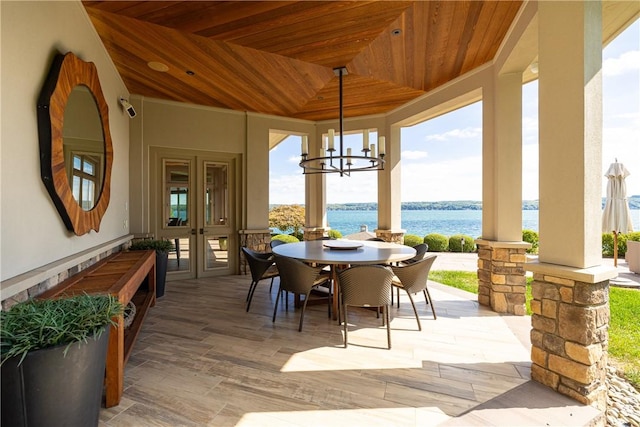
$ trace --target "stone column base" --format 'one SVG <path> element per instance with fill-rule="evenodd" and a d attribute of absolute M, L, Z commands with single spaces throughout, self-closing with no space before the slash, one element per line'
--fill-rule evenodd
<path fill-rule="evenodd" d="M 407 230 L 389 230 L 375 229 L 376 237 L 383 239 L 386 242 L 401 244 L 405 243 L 404 242 L 404 236 Z"/>
<path fill-rule="evenodd" d="M 525 242 L 498 242 L 479 239 L 475 241 L 478 247 L 478 277 L 479 281 L 478 302 L 483 305 L 490 306 L 493 311 L 500 313 L 507 313 L 521 316 L 526 314 L 525 302 L 526 280 L 524 266 L 526 259 L 526 250 L 532 246 Z"/>
<path fill-rule="evenodd" d="M 270 251 L 271 231 L 268 229 L 262 229 L 258 230 L 239 230 L 240 240 L 240 248 L 245 247 L 258 252 L 266 252 Z M 248 270 L 248 266 L 241 250 L 240 261 L 240 272 L 243 274 L 247 274 Z"/>
<path fill-rule="evenodd" d="M 595 406 L 602 411 L 606 410 L 607 389 L 606 384 L 609 314 L 609 279 L 617 274 L 604 267 L 581 269 L 545 264 L 533 263 L 526 268 L 534 272 L 531 307 L 532 311 L 531 352 L 532 363 L 531 374 L 532 379 L 545 385 L 584 404 Z"/>
<path fill-rule="evenodd" d="M 330 229 L 331 228 L 317 227 L 310 227 L 304 229 L 304 235 L 303 239 L 306 241 L 317 240 L 321 240 Z"/>

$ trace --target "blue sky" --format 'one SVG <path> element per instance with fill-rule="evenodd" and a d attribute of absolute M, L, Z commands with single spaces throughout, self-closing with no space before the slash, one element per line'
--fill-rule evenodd
<path fill-rule="evenodd" d="M 482 189 L 481 130 L 481 104 L 477 103 L 437 118 L 402 130 L 402 201 L 481 200 Z M 608 45 L 603 52 L 603 174 L 610 163 L 617 158 L 632 173 L 626 180 L 628 195 L 640 195 L 640 20 L 638 20 Z M 291 136 L 270 152 L 270 204 L 304 204 L 304 178 L 299 166 L 300 138 Z M 537 80 L 523 87 L 523 200 L 538 199 L 538 181 Z M 377 201 L 377 182 L 375 173 L 364 172 L 341 178 L 333 174 L 327 175 L 327 203 L 372 202 Z M 346 135 L 345 144 L 358 148 L 361 139 Z M 603 197 L 606 192 L 606 179 L 603 175 Z"/>

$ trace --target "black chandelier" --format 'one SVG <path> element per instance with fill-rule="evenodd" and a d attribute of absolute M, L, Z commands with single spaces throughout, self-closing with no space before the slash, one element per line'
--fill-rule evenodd
<path fill-rule="evenodd" d="M 350 176 L 351 172 L 361 171 L 384 170 L 385 142 L 385 136 L 379 136 L 377 156 L 375 144 L 368 145 L 368 129 L 364 131 L 362 155 L 352 155 L 352 148 L 346 148 L 346 154 L 344 149 L 343 114 L 343 76 L 348 74 L 346 67 L 334 68 L 334 72 L 339 78 L 339 146 L 336 150 L 334 142 L 335 133 L 334 129 L 328 129 L 328 143 L 326 147 L 323 140 L 318 157 L 309 157 L 307 136 L 302 136 L 301 153 L 301 160 L 299 164 L 303 169 L 303 174 L 338 173 L 342 176 Z M 364 161 L 359 166 L 355 161 Z"/>

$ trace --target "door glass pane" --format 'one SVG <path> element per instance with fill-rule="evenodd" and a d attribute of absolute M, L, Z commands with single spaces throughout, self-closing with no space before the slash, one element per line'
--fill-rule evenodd
<path fill-rule="evenodd" d="M 228 266 L 228 236 L 206 236 L 205 243 L 205 261 L 206 269 L 213 269 L 222 267 L 227 268 Z"/>
<path fill-rule="evenodd" d="M 164 188 L 165 188 L 163 213 L 164 229 L 163 235 L 174 243 L 174 248 L 169 254 L 168 271 L 190 271 L 191 265 L 191 232 L 190 223 L 191 217 L 190 213 L 191 203 L 190 196 L 192 192 L 190 186 L 191 163 L 187 160 L 164 160 Z"/>
<path fill-rule="evenodd" d="M 228 217 L 227 207 L 228 203 L 228 191 L 227 187 L 228 177 L 228 168 L 226 164 L 212 163 L 205 163 L 205 191 L 204 210 L 205 226 L 223 225 L 227 225 Z"/>
<path fill-rule="evenodd" d="M 190 271 L 190 243 L 191 239 L 187 233 L 184 237 L 179 237 L 172 239 L 170 239 L 174 245 L 174 249 L 169 252 L 167 271 L 169 272 L 176 271 Z"/>
<path fill-rule="evenodd" d="M 189 202 L 190 190 L 189 186 L 190 180 L 190 166 L 188 161 L 179 161 L 166 161 L 165 166 L 166 192 L 166 203 L 164 213 L 164 223 L 173 226 L 177 225 L 188 227 L 190 218 L 189 211 Z M 180 220 L 178 225 L 176 218 Z"/>

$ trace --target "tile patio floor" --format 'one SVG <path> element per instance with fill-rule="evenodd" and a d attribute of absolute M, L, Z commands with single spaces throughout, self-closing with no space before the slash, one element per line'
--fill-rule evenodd
<path fill-rule="evenodd" d="M 402 295 L 400 309 L 391 309 L 392 349 L 386 350 L 386 330 L 372 311 L 354 308 L 350 310 L 349 348 L 343 348 L 341 327 L 327 316 L 326 305 L 308 306 L 302 333 L 297 332 L 299 311 L 280 304 L 276 322 L 271 322 L 276 284 L 270 294 L 268 281 L 260 282 L 249 313 L 244 310 L 250 276 L 239 275 L 207 279 L 168 282 L 166 294 L 149 313 L 126 369 L 124 396 L 119 406 L 101 410 L 100 426 L 328 426 L 533 425 L 588 425 L 598 412 L 530 381 L 529 317 L 500 316 L 477 304 L 474 295 L 432 282 L 430 288 L 438 316 L 435 321 L 430 309 L 419 295 L 416 300 L 424 331 L 418 331 L 408 298 Z"/>

